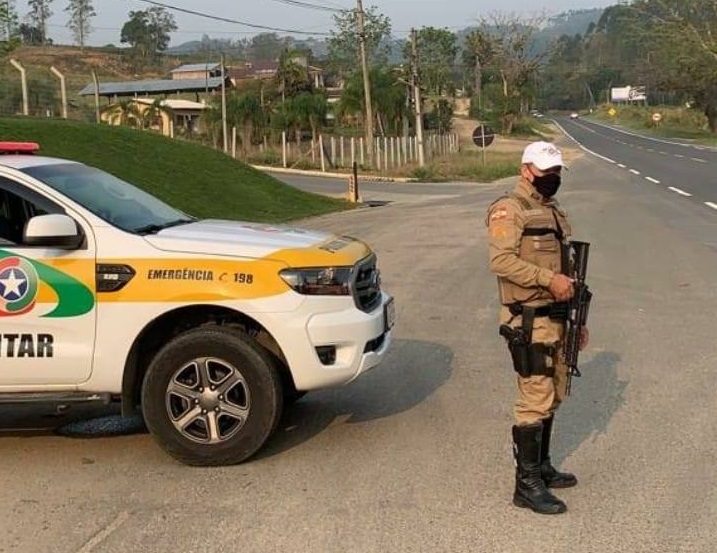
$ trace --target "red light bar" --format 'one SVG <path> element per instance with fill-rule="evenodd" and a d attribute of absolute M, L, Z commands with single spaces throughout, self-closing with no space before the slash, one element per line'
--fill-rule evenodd
<path fill-rule="evenodd" d="M 39 144 L 32 142 L 4 142 L 0 141 L 0 154 L 32 154 L 38 151 L 40 148 Z"/>

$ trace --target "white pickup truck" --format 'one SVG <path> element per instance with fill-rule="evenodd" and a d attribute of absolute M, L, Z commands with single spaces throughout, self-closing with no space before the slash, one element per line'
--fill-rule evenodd
<path fill-rule="evenodd" d="M 284 405 L 308 391 L 344 385 L 381 363 L 391 343 L 396 308 L 392 297 L 382 290 L 376 254 L 360 240 L 289 227 L 221 220 L 197 220 L 109 173 L 74 161 L 40 156 L 38 143 L 0 143 L 0 403 L 19 403 L 43 400 L 65 402 L 93 400 L 121 401 L 123 415 L 141 414 L 158 444 L 173 458 L 190 465 L 225 465 L 243 462 L 259 450 L 275 429 Z"/>

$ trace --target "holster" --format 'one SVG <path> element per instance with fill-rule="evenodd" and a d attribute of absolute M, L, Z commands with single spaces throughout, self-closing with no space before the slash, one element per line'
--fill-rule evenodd
<path fill-rule="evenodd" d="M 536 309 L 529 307 L 522 307 L 522 326 L 516 329 L 507 324 L 501 325 L 499 333 L 506 339 L 513 362 L 514 370 L 523 378 L 538 375 L 553 377 L 555 373 L 555 369 L 552 358 L 556 348 L 540 343 L 532 343 L 532 334 Z"/>

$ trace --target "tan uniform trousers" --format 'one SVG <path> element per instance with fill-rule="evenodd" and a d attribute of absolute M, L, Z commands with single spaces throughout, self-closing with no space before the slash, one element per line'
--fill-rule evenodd
<path fill-rule="evenodd" d="M 568 368 L 564 361 L 564 355 L 561 341 L 564 333 L 564 324 L 558 321 L 554 321 L 546 317 L 535 317 L 532 336 L 533 343 L 543 343 L 547 345 L 559 345 L 556 353 L 553 357 L 553 364 L 556 368 L 554 377 L 536 375 L 524 378 L 514 372 L 517 384 L 517 396 L 514 407 L 514 414 L 517 425 L 525 425 L 534 423 L 544 419 L 555 413 L 566 396 L 567 390 L 567 378 Z M 500 324 L 507 324 L 512 316 L 507 307 L 502 307 L 500 313 Z M 509 325 L 514 328 L 522 325 L 522 317 L 518 316 Z"/>

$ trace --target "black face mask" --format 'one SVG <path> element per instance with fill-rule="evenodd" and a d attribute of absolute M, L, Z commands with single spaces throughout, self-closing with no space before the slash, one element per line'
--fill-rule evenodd
<path fill-rule="evenodd" d="M 550 198 L 556 194 L 561 184 L 561 175 L 554 173 L 549 173 L 543 176 L 534 176 L 533 185 L 538 192 L 545 198 Z"/>

